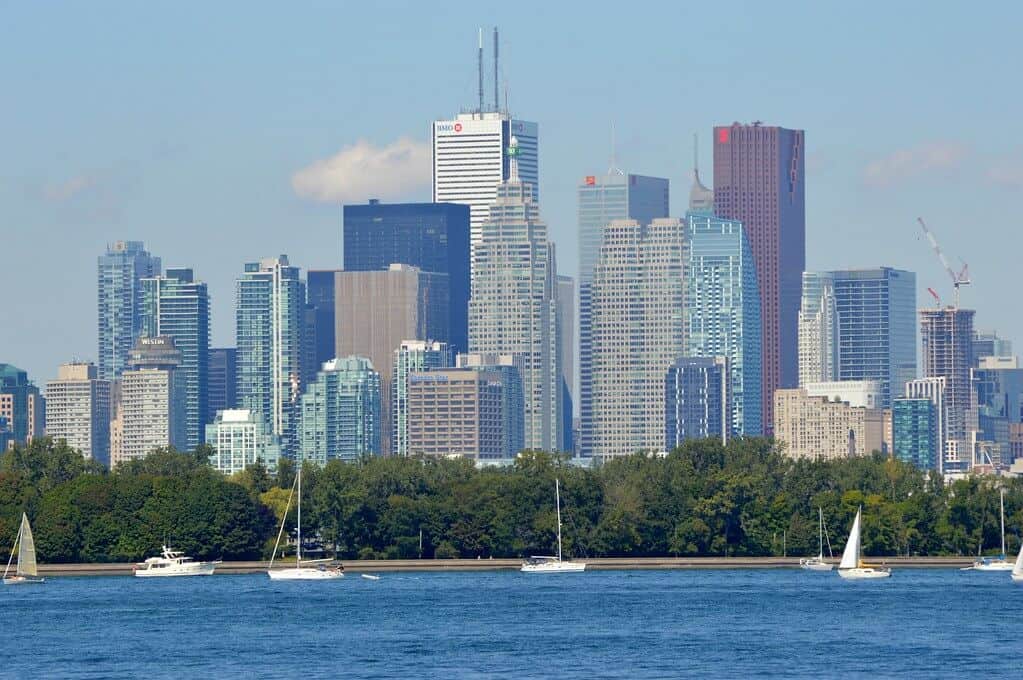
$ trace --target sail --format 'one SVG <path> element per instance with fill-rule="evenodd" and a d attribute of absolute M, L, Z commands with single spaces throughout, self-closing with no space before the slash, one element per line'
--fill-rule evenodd
<path fill-rule="evenodd" d="M 1020 550 L 1016 559 L 1012 573 L 1014 575 L 1023 576 L 1023 544 L 1021 544 Z"/>
<path fill-rule="evenodd" d="M 858 508 L 840 563 L 839 569 L 849 569 L 858 567 L 859 563 L 860 545 L 860 531 L 861 513 Z"/>
<path fill-rule="evenodd" d="M 23 513 L 21 529 L 21 538 L 19 548 L 17 573 L 20 575 L 33 576 L 37 576 L 38 574 L 34 541 L 30 525 L 26 515 Z"/>

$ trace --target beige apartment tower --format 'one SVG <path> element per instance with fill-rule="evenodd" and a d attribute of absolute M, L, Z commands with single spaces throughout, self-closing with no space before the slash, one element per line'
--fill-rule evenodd
<path fill-rule="evenodd" d="M 869 455 L 875 451 L 883 451 L 884 417 L 882 410 L 854 406 L 842 401 L 832 401 L 827 397 L 809 396 L 804 388 L 776 390 L 774 404 L 774 436 L 783 447 L 783 453 L 789 457 L 825 460 Z"/>
<path fill-rule="evenodd" d="M 410 373 L 408 388 L 408 456 L 465 457 L 475 460 L 501 459 L 504 454 L 503 376 L 500 372 L 470 369 L 449 369 Z"/>
<path fill-rule="evenodd" d="M 55 440 L 62 440 L 86 457 L 100 461 L 105 465 L 110 465 L 109 454 L 110 382 L 98 378 L 98 369 L 93 363 L 67 363 L 59 368 L 57 379 L 46 383 L 46 434 Z"/>

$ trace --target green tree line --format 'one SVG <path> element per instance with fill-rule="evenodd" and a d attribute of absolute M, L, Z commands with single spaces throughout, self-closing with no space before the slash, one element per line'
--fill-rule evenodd
<path fill-rule="evenodd" d="M 574 556 L 751 556 L 816 554 L 818 506 L 822 508 L 836 554 L 841 550 L 857 506 L 864 509 L 864 553 L 870 555 L 969 555 L 999 552 L 999 488 L 1005 489 L 1008 552 L 1016 552 L 1023 523 L 1023 480 L 974 476 L 945 486 L 939 476 L 881 456 L 819 462 L 788 459 L 767 439 L 747 438 L 722 446 L 718 440 L 689 441 L 664 458 L 637 454 L 587 469 L 572 466 L 562 457 L 534 451 L 523 452 L 512 467 L 476 469 L 470 461 L 371 457 L 354 464 L 332 461 L 323 467 L 303 467 L 303 533 L 327 553 L 343 558 L 512 557 L 551 553 L 556 544 L 555 478 L 560 479 L 565 552 Z M 254 559 L 269 557 L 295 476 L 295 465 L 283 459 L 275 477 L 257 465 L 227 479 L 209 467 L 207 446 L 187 454 L 164 449 L 109 473 L 64 445 L 44 438 L 0 455 L 0 545 L 12 544 L 22 510 L 31 518 L 41 562 L 135 561 L 154 554 L 166 540 L 197 558 Z M 294 503 L 287 527 L 294 527 Z"/>

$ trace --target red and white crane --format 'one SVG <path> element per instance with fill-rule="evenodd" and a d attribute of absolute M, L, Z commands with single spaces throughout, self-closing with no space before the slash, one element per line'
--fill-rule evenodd
<path fill-rule="evenodd" d="M 952 280 L 954 290 L 953 295 L 953 309 L 959 309 L 959 299 L 960 287 L 964 285 L 970 285 L 971 281 L 969 275 L 968 265 L 964 262 L 962 268 L 958 273 L 952 268 L 940 247 L 936 239 L 922 218 L 918 217 L 918 222 L 929 241 L 933 250 L 938 257 L 941 263 Z M 929 292 L 933 295 L 940 305 L 940 299 L 937 294 L 933 289 L 929 288 Z"/>

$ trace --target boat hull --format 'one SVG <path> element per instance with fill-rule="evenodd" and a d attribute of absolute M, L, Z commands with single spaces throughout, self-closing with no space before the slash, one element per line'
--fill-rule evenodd
<path fill-rule="evenodd" d="M 15 576 L 11 577 L 7 577 L 3 579 L 3 585 L 16 585 L 39 584 L 44 583 L 45 578 L 41 577 L 19 576 Z"/>
<path fill-rule="evenodd" d="M 1013 572 L 1011 576 L 1012 581 L 1020 583 L 1023 583 L 1023 573 L 1019 573 Z"/>
<path fill-rule="evenodd" d="M 134 576 L 142 578 L 171 577 L 194 576 L 204 576 L 213 575 L 215 568 L 215 563 L 197 563 L 187 565 L 187 568 L 170 567 L 153 569 L 135 569 Z"/>
<path fill-rule="evenodd" d="M 812 558 L 810 559 L 804 559 L 800 560 L 800 568 L 804 570 L 825 572 L 832 571 L 835 565 Z"/>
<path fill-rule="evenodd" d="M 992 572 L 1012 571 L 1015 564 L 1002 560 L 986 562 L 984 563 L 976 563 L 969 569 L 977 571 Z"/>
<path fill-rule="evenodd" d="M 585 571 L 585 563 L 579 562 L 566 562 L 548 562 L 536 564 L 525 564 L 519 569 L 523 573 L 576 573 Z"/>
<path fill-rule="evenodd" d="M 838 573 L 843 579 L 852 580 L 861 580 L 880 579 L 887 578 L 891 576 L 890 570 L 875 569 L 867 567 L 865 568 L 839 569 Z"/>
<path fill-rule="evenodd" d="M 268 570 L 267 573 L 271 580 L 330 580 L 343 578 L 344 572 L 337 569 L 324 569 L 305 567 L 299 567 L 297 568 L 287 568 Z"/>

